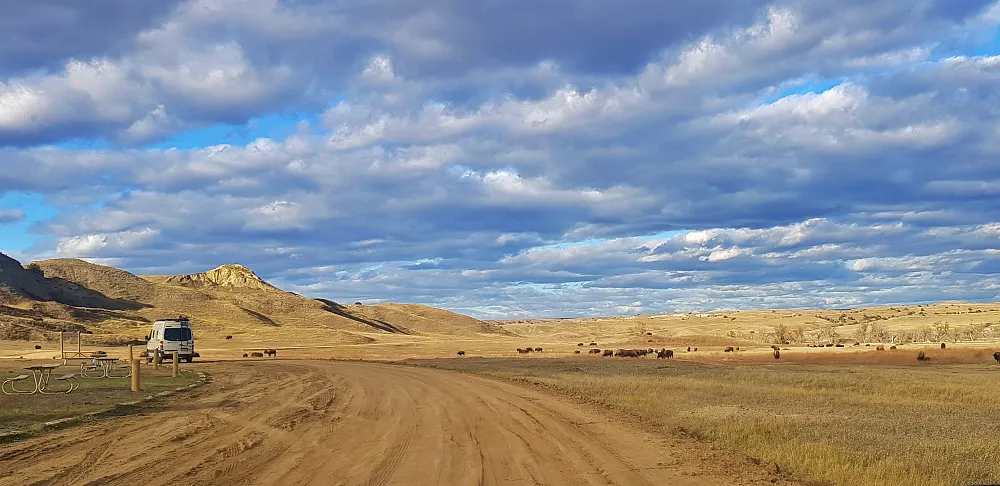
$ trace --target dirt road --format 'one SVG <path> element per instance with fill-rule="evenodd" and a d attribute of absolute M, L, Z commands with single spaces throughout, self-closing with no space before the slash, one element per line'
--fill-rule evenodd
<path fill-rule="evenodd" d="M 148 485 L 305 484 L 332 485 L 661 484 L 684 485 L 746 484 L 758 482 L 682 460 L 657 439 L 630 432 L 592 412 L 533 391 L 485 379 L 437 370 L 368 363 L 301 361 L 202 364 L 199 368 L 211 373 L 214 381 L 187 400 L 176 400 L 163 410 L 50 433 L 27 441 L 0 446 L 0 485 L 141 484 Z"/>

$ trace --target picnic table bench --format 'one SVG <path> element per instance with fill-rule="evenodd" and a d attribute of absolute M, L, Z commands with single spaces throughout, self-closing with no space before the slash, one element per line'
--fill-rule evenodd
<path fill-rule="evenodd" d="M 50 391 L 47 389 L 53 370 L 61 366 L 61 364 L 57 365 L 36 365 L 25 367 L 24 369 L 33 373 L 29 376 L 33 379 L 34 389 L 18 389 L 15 384 L 28 379 L 29 375 L 24 374 L 8 378 L 0 385 L 0 391 L 7 395 L 22 394 L 33 394 L 40 393 L 44 394 L 65 393 L 69 393 L 79 388 L 79 383 L 76 378 L 76 374 L 67 374 L 57 377 L 55 381 L 60 381 L 68 384 L 69 386 L 67 390 Z"/>
<path fill-rule="evenodd" d="M 104 356 L 92 357 L 90 364 L 86 363 L 81 364 L 81 375 L 87 378 L 126 378 L 131 377 L 132 371 L 130 366 L 126 375 L 113 375 L 112 373 L 118 369 L 119 358 L 113 358 Z M 88 372 L 92 373 L 99 372 L 101 375 L 89 375 Z"/>

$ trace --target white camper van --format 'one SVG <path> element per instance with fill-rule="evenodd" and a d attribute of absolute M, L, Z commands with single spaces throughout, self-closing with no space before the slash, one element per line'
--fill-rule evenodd
<path fill-rule="evenodd" d="M 172 360 L 174 352 L 179 355 L 179 360 L 191 363 L 194 357 L 200 356 L 194 350 L 194 336 L 190 321 L 184 317 L 179 318 L 159 320 L 154 323 L 151 331 L 147 338 L 147 362 L 151 361 L 158 352 L 163 360 Z"/>

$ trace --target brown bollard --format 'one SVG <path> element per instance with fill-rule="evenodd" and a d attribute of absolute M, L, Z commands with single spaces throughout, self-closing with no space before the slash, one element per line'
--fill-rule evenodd
<path fill-rule="evenodd" d="M 141 390 L 140 373 L 141 368 L 139 360 L 133 360 L 130 364 L 132 372 L 131 379 L 131 392 L 138 392 Z"/>
<path fill-rule="evenodd" d="M 159 351 L 158 350 L 154 350 L 154 356 L 153 361 L 154 369 L 158 369 L 161 362 L 161 355 Z"/>
<path fill-rule="evenodd" d="M 172 377 L 176 378 L 178 376 L 179 362 L 179 353 L 175 351 L 173 354 L 172 371 Z"/>

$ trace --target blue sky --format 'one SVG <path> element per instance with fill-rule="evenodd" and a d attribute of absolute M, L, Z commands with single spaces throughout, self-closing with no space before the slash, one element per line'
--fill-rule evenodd
<path fill-rule="evenodd" d="M 491 318 L 645 313 L 756 307 L 837 307 L 950 299 L 985 301 L 1000 299 L 1000 53 L 1000 4 L 995 1 L 767 1 L 570 3 L 556 10 L 528 1 L 505 4 L 395 1 L 358 9 L 339 2 L 217 2 L 205 9 L 204 0 L 120 2 L 103 5 L 27 6 L 0 23 L 0 249 L 22 261 L 58 257 L 84 258 L 141 273 L 193 272 L 238 261 L 289 291 L 346 302 L 417 301 Z M 53 33 L 46 43 L 24 43 L 38 28 Z M 96 29 L 98 17 L 115 21 Z"/>

